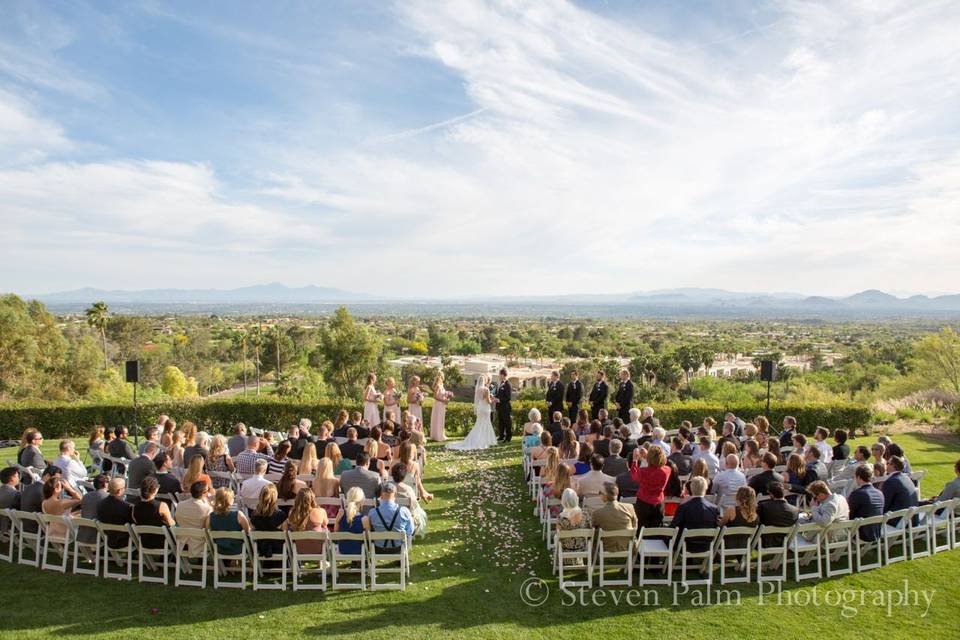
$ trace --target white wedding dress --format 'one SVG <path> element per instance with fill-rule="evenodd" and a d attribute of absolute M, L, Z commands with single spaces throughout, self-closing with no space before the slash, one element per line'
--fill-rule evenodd
<path fill-rule="evenodd" d="M 496 445 L 497 440 L 491 418 L 492 405 L 489 398 L 489 391 L 479 380 L 475 390 L 475 408 L 476 420 L 474 426 L 463 441 L 448 444 L 447 449 L 464 451 L 485 449 Z"/>

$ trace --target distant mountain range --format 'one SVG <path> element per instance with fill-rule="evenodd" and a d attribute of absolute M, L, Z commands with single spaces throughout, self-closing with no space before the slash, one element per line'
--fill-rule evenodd
<path fill-rule="evenodd" d="M 311 306 L 346 304 L 363 306 L 369 313 L 389 313 L 393 310 L 428 314 L 443 307 L 438 313 L 455 313 L 458 308 L 464 313 L 479 314 L 496 309 L 508 314 L 510 309 L 529 307 L 532 314 L 690 316 L 775 316 L 784 317 L 859 316 L 957 316 L 960 312 L 960 294 L 933 296 L 916 295 L 902 298 L 874 289 L 843 297 L 811 296 L 790 292 L 753 293 L 707 288 L 679 288 L 611 294 L 579 294 L 532 296 L 469 296 L 439 299 L 390 298 L 320 286 L 288 287 L 279 282 L 232 289 L 177 289 L 109 290 L 87 288 L 26 297 L 38 299 L 56 310 L 75 311 L 95 301 L 103 301 L 121 311 L 135 312 L 148 308 L 153 312 L 166 309 L 172 312 L 219 312 L 241 313 L 251 309 L 275 311 L 294 308 L 299 312 L 310 311 Z"/>

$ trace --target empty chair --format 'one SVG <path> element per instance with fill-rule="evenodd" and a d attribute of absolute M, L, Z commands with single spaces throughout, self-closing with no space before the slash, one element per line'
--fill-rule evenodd
<path fill-rule="evenodd" d="M 667 585 L 672 583 L 673 560 L 677 529 L 668 527 L 643 527 L 640 531 L 635 544 L 637 555 L 637 566 L 639 570 L 638 581 L 638 586 L 653 585 Z M 659 570 L 663 572 L 663 578 L 647 578 L 647 570 Z"/>
<path fill-rule="evenodd" d="M 12 562 L 15 554 L 16 530 L 11 509 L 0 509 L 0 560 L 8 562 Z"/>
<path fill-rule="evenodd" d="M 909 539 L 908 523 L 911 512 L 910 507 L 896 511 L 892 511 L 886 514 L 881 532 L 885 561 L 888 565 L 908 559 Z M 894 555 L 893 550 L 898 545 L 900 549 L 900 553 Z M 896 520 L 896 524 L 891 523 Z"/>
<path fill-rule="evenodd" d="M 952 535 L 953 531 L 952 520 L 955 503 L 960 502 L 960 498 L 954 499 L 936 503 L 936 508 L 930 522 L 931 534 L 931 538 L 934 554 L 952 549 Z M 940 542 L 942 536 L 944 542 Z"/>
<path fill-rule="evenodd" d="M 42 529 L 38 513 L 17 510 L 9 512 L 17 528 L 15 533 L 18 543 L 17 562 L 21 564 L 39 567 L 41 561 L 42 549 L 41 545 L 42 535 Z M 26 552 L 32 552 L 32 559 L 28 557 Z"/>
<path fill-rule="evenodd" d="M 909 552 L 911 558 L 927 557 L 933 554 L 932 524 L 934 520 L 935 504 L 929 504 L 912 507 L 911 516 L 908 520 L 908 530 Z M 918 549 L 918 542 L 922 544 L 922 551 Z"/>

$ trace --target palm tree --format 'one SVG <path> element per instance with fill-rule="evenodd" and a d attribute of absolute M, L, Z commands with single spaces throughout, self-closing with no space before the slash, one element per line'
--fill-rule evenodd
<path fill-rule="evenodd" d="M 104 369 L 109 368 L 109 363 L 107 354 L 106 343 L 105 330 L 107 323 L 109 312 L 107 304 L 101 300 L 92 304 L 85 312 L 88 325 L 96 330 L 100 333 L 102 348 L 104 356 Z"/>

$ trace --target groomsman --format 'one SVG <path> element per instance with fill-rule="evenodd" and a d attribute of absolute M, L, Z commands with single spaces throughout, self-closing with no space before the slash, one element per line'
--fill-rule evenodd
<path fill-rule="evenodd" d="M 568 405 L 568 415 L 572 423 L 576 422 L 583 396 L 583 385 L 579 378 L 579 372 L 575 370 L 571 374 L 571 382 L 567 385 L 565 393 L 565 399 Z"/>
<path fill-rule="evenodd" d="M 550 380 L 548 384 L 546 395 L 546 401 L 548 405 L 547 415 L 552 417 L 554 412 L 559 411 L 562 415 L 563 411 L 564 387 L 560 381 L 560 377 L 558 371 L 553 371 L 550 376 Z"/>
<path fill-rule="evenodd" d="M 496 402 L 496 411 L 499 434 L 498 441 L 510 442 L 512 437 L 512 419 L 511 406 L 512 388 L 508 378 L 507 370 L 503 367 L 499 373 L 500 382 L 495 392 Z"/>
<path fill-rule="evenodd" d="M 626 369 L 622 369 L 619 375 L 621 381 L 615 396 L 615 403 L 617 406 L 618 416 L 625 424 L 631 421 L 630 419 L 629 412 L 632 407 L 634 394 L 634 386 L 630 378 L 630 372 Z"/>
<path fill-rule="evenodd" d="M 598 371 L 596 377 L 596 381 L 590 393 L 589 400 L 591 407 L 591 419 L 599 419 L 599 411 L 606 408 L 609 393 L 609 389 L 605 379 L 605 373 L 602 371 Z"/>

